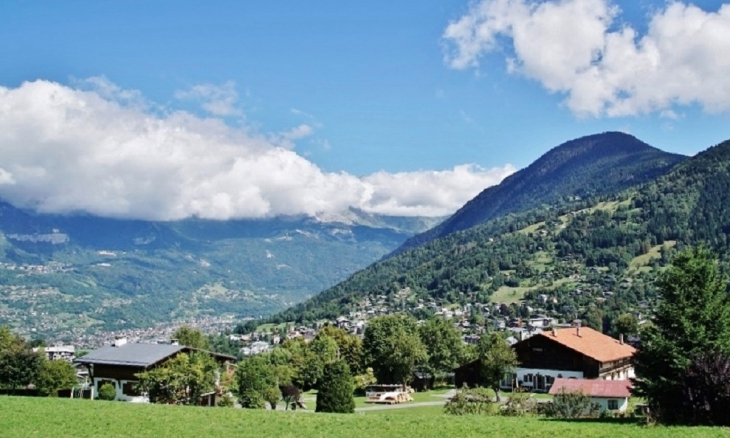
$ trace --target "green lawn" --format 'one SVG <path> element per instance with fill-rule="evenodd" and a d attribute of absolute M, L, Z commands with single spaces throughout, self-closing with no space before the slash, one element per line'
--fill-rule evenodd
<path fill-rule="evenodd" d="M 206 438 L 239 436 L 275 438 L 338 437 L 425 437 L 517 437 L 524 438 L 541 437 L 580 438 L 653 437 L 730 437 L 730 428 L 683 428 L 645 427 L 630 423 L 589 421 L 559 421 L 537 418 L 472 417 L 453 417 L 439 413 L 438 407 L 407 409 L 343 415 L 296 412 L 252 411 L 228 408 L 207 408 L 143 405 L 115 402 L 42 398 L 27 398 L 2 396 L 0 400 L 0 434 L 3 438 L 28 437 L 97 437 L 104 438 L 127 437 L 185 437 Z"/>
<path fill-rule="evenodd" d="M 663 245 L 659 245 L 652 247 L 648 253 L 636 257 L 632 260 L 630 264 L 630 268 L 636 269 L 644 266 L 649 264 L 652 259 L 657 259 L 661 257 L 661 251 L 660 253 L 662 247 L 671 248 L 676 245 L 676 241 L 666 241 Z"/>

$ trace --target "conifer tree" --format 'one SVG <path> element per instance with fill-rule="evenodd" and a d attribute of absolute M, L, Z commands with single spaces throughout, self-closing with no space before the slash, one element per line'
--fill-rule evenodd
<path fill-rule="evenodd" d="M 722 356 L 730 354 L 730 304 L 726 290 L 726 281 L 720 273 L 713 255 L 705 249 L 685 251 L 677 256 L 670 267 L 662 276 L 658 284 L 662 297 L 656 310 L 652 325 L 642 332 L 642 347 L 634 358 L 637 377 L 634 382 L 634 393 L 647 399 L 651 413 L 657 421 L 668 424 L 691 422 L 692 413 L 683 408 L 682 382 L 692 362 L 709 354 Z"/>
<path fill-rule="evenodd" d="M 324 365 L 323 379 L 317 397 L 316 412 L 345 413 L 353 413 L 355 405 L 353 397 L 354 386 L 353 379 L 348 366 L 344 359 Z"/>

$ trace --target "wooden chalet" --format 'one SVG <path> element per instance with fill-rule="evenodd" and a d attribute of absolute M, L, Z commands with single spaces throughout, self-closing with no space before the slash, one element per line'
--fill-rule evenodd
<path fill-rule="evenodd" d="M 92 399 L 96 396 L 100 387 L 106 383 L 111 383 L 116 389 L 116 400 L 136 402 L 146 402 L 147 398 L 135 390 L 135 385 L 138 381 L 136 374 L 162 365 L 169 360 L 181 353 L 189 354 L 194 351 L 202 351 L 188 346 L 172 344 L 158 344 L 128 343 L 124 337 L 116 340 L 113 344 L 90 352 L 86 355 L 75 359 L 74 363 L 87 367 L 92 386 Z M 236 357 L 208 352 L 221 365 L 227 362 L 235 362 Z"/>
<path fill-rule="evenodd" d="M 517 355 L 519 366 L 511 374 L 506 376 L 502 384 L 503 389 L 523 388 L 537 392 L 548 392 L 557 378 L 582 379 L 626 380 L 635 377 L 631 359 L 636 349 L 631 346 L 587 327 L 568 328 L 548 330 L 517 343 L 512 347 Z M 465 384 L 470 387 L 481 386 L 479 372 L 480 362 L 477 360 L 455 369 L 455 382 L 458 388 Z"/>

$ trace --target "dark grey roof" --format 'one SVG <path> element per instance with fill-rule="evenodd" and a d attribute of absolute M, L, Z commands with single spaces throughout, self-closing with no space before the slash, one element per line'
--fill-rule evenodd
<path fill-rule="evenodd" d="M 75 360 L 76 363 L 91 364 L 122 365 L 136 367 L 147 367 L 155 364 L 179 352 L 189 348 L 181 345 L 161 344 L 128 343 L 120 346 L 106 346 L 90 352 L 86 355 Z"/>

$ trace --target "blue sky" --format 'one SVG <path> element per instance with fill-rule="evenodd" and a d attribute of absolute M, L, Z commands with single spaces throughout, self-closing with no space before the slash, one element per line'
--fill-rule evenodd
<path fill-rule="evenodd" d="M 80 187 L 101 176 L 93 171 L 62 189 L 78 196 L 60 194 L 48 187 L 73 173 L 57 163 L 44 168 L 39 157 L 55 147 L 60 157 L 68 157 L 72 146 L 57 139 L 23 137 L 24 143 L 37 143 L 33 153 L 19 150 L 18 134 L 0 139 L 6 165 L 0 168 L 0 196 L 20 205 L 56 212 L 85 211 L 109 216 L 175 219 L 194 215 L 218 218 L 332 212 L 349 206 L 386 214 L 442 214 L 452 211 L 487 185 L 528 164 L 555 145 L 576 137 L 609 130 L 624 130 L 655 146 L 673 152 L 693 154 L 730 137 L 727 127 L 730 104 L 730 75 L 722 58 L 730 45 L 730 6 L 719 13 L 722 1 L 697 1 L 670 5 L 662 1 L 554 0 L 491 0 L 475 1 L 391 2 L 292 1 L 248 2 L 211 1 L 100 2 L 3 2 L 0 7 L 0 85 L 25 109 L 44 91 L 24 89 L 22 83 L 48 82 L 45 92 L 93 93 L 103 101 L 83 103 L 94 111 L 77 130 L 82 133 L 91 125 L 103 127 L 68 141 L 83 145 L 102 163 L 108 163 L 111 151 L 125 150 L 132 143 L 144 150 L 154 149 L 149 136 L 125 142 L 130 133 L 115 124 L 104 102 L 117 104 L 132 121 L 136 114 L 192 130 L 207 146 L 192 155 L 199 164 L 206 151 L 226 163 L 252 156 L 234 152 L 237 135 L 245 135 L 246 151 L 268 147 L 285 149 L 294 167 L 310 176 L 265 188 L 255 180 L 223 177 L 219 187 L 237 183 L 240 192 L 210 188 L 216 166 L 203 170 L 183 164 L 171 172 L 186 189 L 173 190 L 168 197 L 177 198 L 158 216 L 160 199 L 144 194 L 145 187 L 133 187 L 145 173 L 143 153 L 127 151 L 139 161 L 125 159 L 104 172 L 119 172 L 95 202 Z M 5 128 L 18 126 L 19 108 L 6 103 Z M 349 195 L 328 207 L 332 193 L 345 186 L 353 188 Z M 25 133 L 58 123 L 39 116 Z M 295 201 L 280 194 L 288 191 L 314 207 L 286 207 Z M 218 153 L 216 136 L 222 131 L 231 151 Z M 55 176 L 40 182 L 29 167 Z M 66 163 L 83 171 L 81 154 Z M 436 194 L 430 184 L 454 189 Z M 258 198 L 243 197 L 247 184 Z M 159 150 L 149 156 L 163 161 L 165 153 Z M 106 155 L 98 151 L 98 142 L 107 144 Z M 418 187 L 403 187 L 416 180 Z"/>

